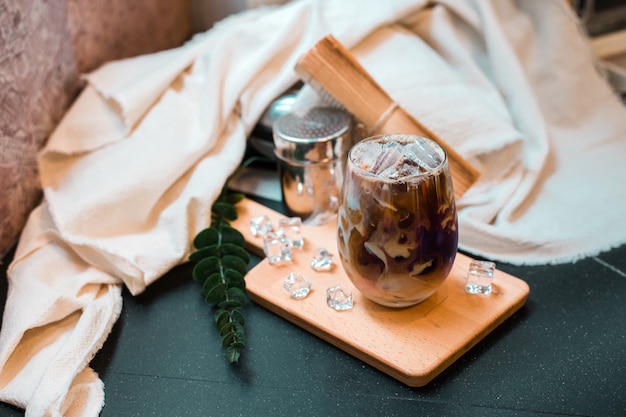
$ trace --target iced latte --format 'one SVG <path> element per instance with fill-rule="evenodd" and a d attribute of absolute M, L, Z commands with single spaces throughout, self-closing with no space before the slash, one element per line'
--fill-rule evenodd
<path fill-rule="evenodd" d="M 350 151 L 342 191 L 338 220 L 338 251 L 344 268 L 348 276 L 361 293 L 374 302 L 391 307 L 405 307 L 419 303 L 434 293 L 448 276 L 456 256 L 458 240 L 457 217 L 452 182 L 445 151 L 432 140 L 412 135 L 382 135 L 366 139 L 356 144 Z"/>

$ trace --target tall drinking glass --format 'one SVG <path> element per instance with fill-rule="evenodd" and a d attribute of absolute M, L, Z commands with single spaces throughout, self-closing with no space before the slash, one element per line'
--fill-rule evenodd
<path fill-rule="evenodd" d="M 457 253 L 458 237 L 457 216 L 452 182 L 445 151 L 433 140 L 413 135 L 394 134 L 374 136 L 363 140 L 354 145 L 349 152 L 338 211 L 338 252 L 345 271 L 358 290 L 367 298 L 379 304 L 392 307 L 406 307 L 422 302 L 436 291 L 448 276 Z"/>

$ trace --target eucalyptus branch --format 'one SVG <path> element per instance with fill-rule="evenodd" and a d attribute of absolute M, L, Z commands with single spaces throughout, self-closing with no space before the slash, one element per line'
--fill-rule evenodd
<path fill-rule="evenodd" d="M 245 197 L 242 193 L 229 192 L 228 181 L 242 169 L 263 158 L 253 157 L 243 162 L 238 169 L 228 178 L 216 200 L 211 207 L 211 226 L 198 233 L 193 242 L 196 251 L 189 256 L 189 260 L 194 263 L 193 278 L 202 284 L 202 292 L 206 302 L 214 306 L 214 322 L 222 340 L 222 345 L 226 350 L 226 356 L 229 362 L 234 363 L 238 362 L 242 351 L 246 344 L 245 321 L 241 309 L 246 302 L 245 287 L 245 278 L 250 260 L 250 255 L 245 249 L 245 240 L 244 235 L 229 224 L 238 217 L 235 205 Z"/>

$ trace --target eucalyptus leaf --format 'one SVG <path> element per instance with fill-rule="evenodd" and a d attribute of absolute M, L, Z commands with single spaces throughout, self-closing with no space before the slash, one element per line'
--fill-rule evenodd
<path fill-rule="evenodd" d="M 230 319 L 231 321 L 239 323 L 242 327 L 243 328 L 244 323 L 245 325 L 245 320 L 243 315 L 240 311 L 239 309 L 236 309 L 232 311 L 230 315 Z"/>
<path fill-rule="evenodd" d="M 239 323 L 235 322 L 231 322 L 231 326 L 236 334 L 236 336 L 238 339 L 240 338 L 242 333 L 243 333 L 243 325 Z"/>
<path fill-rule="evenodd" d="M 192 273 L 194 280 L 203 283 L 205 279 L 215 271 L 220 270 L 222 263 L 218 257 L 212 256 L 210 257 L 201 259 L 194 267 Z"/>
<path fill-rule="evenodd" d="M 213 245 L 218 243 L 219 239 L 219 233 L 217 229 L 211 228 L 207 228 L 198 233 L 194 239 L 193 243 L 195 248 L 199 249 L 208 246 Z"/>
<path fill-rule="evenodd" d="M 219 251 L 222 256 L 230 255 L 235 256 L 243 260 L 246 265 L 246 268 L 251 259 L 250 254 L 246 250 L 241 247 L 234 244 L 224 243 L 219 247 Z"/>
<path fill-rule="evenodd" d="M 241 201 L 245 198 L 245 195 L 241 193 L 232 193 L 225 196 L 224 201 L 232 205 L 235 205 Z"/>
<path fill-rule="evenodd" d="M 239 246 L 243 248 L 245 245 L 245 237 L 241 232 L 236 229 L 225 223 L 222 223 L 219 227 L 220 238 L 222 243 L 228 243 L 233 244 Z"/>
<path fill-rule="evenodd" d="M 234 300 L 240 301 L 242 305 L 245 304 L 246 298 L 244 292 L 240 289 L 236 287 L 229 287 L 227 293 L 228 291 L 228 295 L 229 299 Z"/>
<path fill-rule="evenodd" d="M 231 323 L 223 329 L 220 329 L 220 334 L 223 338 L 222 342 L 225 347 L 227 344 L 235 342 L 245 343 L 244 339 L 245 339 L 243 328 L 239 323 Z"/>
<path fill-rule="evenodd" d="M 242 259 L 247 265 L 251 259 L 250 254 L 243 248 L 234 244 L 224 243 L 220 245 L 216 244 L 204 247 L 194 252 L 190 255 L 189 260 L 193 262 L 198 262 L 207 257 L 216 256 L 218 257 L 228 255 L 236 256 Z"/>
<path fill-rule="evenodd" d="M 232 269 L 239 272 L 244 275 L 247 273 L 247 263 L 240 258 L 236 256 L 231 255 L 227 255 L 222 258 L 222 266 L 225 268 Z"/>
<path fill-rule="evenodd" d="M 236 336 L 236 340 L 232 343 L 239 343 L 245 345 L 247 342 L 247 338 L 244 330 L 242 326 L 241 328 L 237 330 Z"/>
<path fill-rule="evenodd" d="M 232 314 L 229 310 L 221 308 L 219 308 L 214 314 L 214 321 L 218 329 L 224 326 L 224 324 L 228 322 L 229 321 Z M 236 311 L 238 310 L 233 310 Z"/>
<path fill-rule="evenodd" d="M 224 277 L 222 273 L 218 271 L 211 274 L 206 278 L 203 284 L 202 288 L 203 294 L 208 295 L 215 286 L 222 285 L 229 285 L 225 281 Z"/>
<path fill-rule="evenodd" d="M 238 363 L 240 357 L 241 347 L 236 343 L 232 343 L 226 350 L 226 354 L 227 360 L 231 363 Z"/>
<path fill-rule="evenodd" d="M 217 304 L 219 308 L 231 309 L 243 307 L 243 304 L 240 300 L 236 299 L 228 299 L 226 300 L 221 301 Z"/>
<path fill-rule="evenodd" d="M 225 270 L 223 275 L 229 287 L 235 287 L 245 289 L 245 282 L 243 274 L 237 271 L 230 269 Z"/>
<path fill-rule="evenodd" d="M 231 330 L 232 331 L 230 331 L 224 335 L 223 334 L 222 345 L 224 347 L 226 347 L 230 344 L 234 342 L 236 342 L 236 332 Z"/>
<path fill-rule="evenodd" d="M 233 205 L 221 201 L 217 201 L 212 205 L 212 210 L 215 214 L 224 219 L 231 221 L 237 219 L 238 215 L 236 210 Z"/>
<path fill-rule="evenodd" d="M 206 293 L 205 298 L 206 302 L 212 304 L 217 303 L 224 298 L 227 293 L 228 288 L 226 284 L 222 283 L 214 286 Z"/>
<path fill-rule="evenodd" d="M 199 249 L 190 254 L 189 259 L 190 262 L 196 263 L 207 257 L 215 255 L 215 251 L 211 249 L 213 247 L 211 246 L 207 246 Z"/>
<path fill-rule="evenodd" d="M 218 331 L 220 335 L 220 336 L 224 337 L 230 333 L 235 333 L 235 330 L 229 320 L 226 320 L 221 327 L 218 327 Z"/>

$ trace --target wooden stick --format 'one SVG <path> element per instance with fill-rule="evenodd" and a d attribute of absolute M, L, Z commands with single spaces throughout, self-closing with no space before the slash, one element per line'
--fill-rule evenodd
<path fill-rule="evenodd" d="M 405 111 L 385 92 L 349 51 L 332 36 L 329 35 L 323 38 L 300 58 L 295 67 L 296 72 L 302 80 L 310 85 L 321 95 L 330 95 L 330 99 L 336 101 L 363 123 L 371 134 L 383 134 L 398 133 L 415 134 L 430 138 L 440 144 L 447 154 L 456 197 L 460 198 L 470 186 L 478 180 L 479 172 L 443 140 Z"/>

